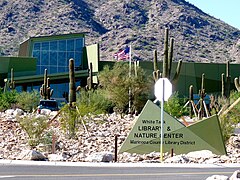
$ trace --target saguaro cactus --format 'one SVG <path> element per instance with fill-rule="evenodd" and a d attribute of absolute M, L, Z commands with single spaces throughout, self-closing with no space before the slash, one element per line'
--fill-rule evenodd
<path fill-rule="evenodd" d="M 43 99 L 50 99 L 53 93 L 53 89 L 50 88 L 50 80 L 47 76 L 47 69 L 45 69 L 44 76 L 44 84 L 42 84 L 42 87 L 40 89 L 40 94 Z"/>
<path fill-rule="evenodd" d="M 9 85 L 9 87 L 11 90 L 15 89 L 15 85 L 14 76 L 14 71 L 12 67 L 11 69 L 11 77 Z"/>
<path fill-rule="evenodd" d="M 92 63 L 90 63 L 89 68 L 89 75 L 87 79 L 87 85 L 85 86 L 85 90 L 89 91 L 87 90 L 93 90 L 97 89 L 99 83 L 98 80 L 98 76 L 97 78 L 97 82 L 95 83 L 93 83 L 93 70 Z"/>
<path fill-rule="evenodd" d="M 174 40 L 172 37 L 170 40 L 170 48 L 168 47 L 169 31 L 166 27 L 165 32 L 164 48 L 164 52 L 163 67 L 163 77 L 167 78 L 174 84 L 176 83 L 179 77 L 182 63 L 182 60 L 179 60 L 178 63 L 176 71 L 172 79 L 170 76 L 171 76 L 172 63 L 173 55 L 173 48 Z"/>
<path fill-rule="evenodd" d="M 240 76 L 238 79 L 237 76 L 234 80 L 234 83 L 236 88 L 239 93 L 240 91 Z"/>
<path fill-rule="evenodd" d="M 201 89 L 199 91 L 199 98 L 200 96 L 199 104 L 200 108 L 199 106 L 199 120 L 200 118 L 201 120 L 204 115 L 204 98 L 206 95 L 205 90 L 205 86 L 204 88 L 205 84 L 205 74 L 202 74 Z"/>
<path fill-rule="evenodd" d="M 190 111 L 189 109 L 190 118 L 194 117 L 193 116 L 193 99 L 194 101 L 193 96 L 193 85 L 190 85 L 189 90 L 189 103 Z"/>
<path fill-rule="evenodd" d="M 222 78 L 221 76 L 222 84 L 222 97 L 224 97 L 229 98 L 230 94 L 231 77 L 230 74 L 230 63 L 231 62 L 227 61 L 226 66 L 226 79 L 224 73 L 222 73 Z"/>
<path fill-rule="evenodd" d="M 155 82 L 160 78 L 162 74 L 161 75 L 159 68 L 158 70 L 157 59 L 157 50 L 154 50 L 154 56 L 153 63 L 154 69 L 153 74 L 153 78 Z"/>
<path fill-rule="evenodd" d="M 76 87 L 75 80 L 74 65 L 74 59 L 70 59 L 69 62 L 69 103 L 70 107 L 73 107 L 73 103 L 77 102 L 76 101 Z"/>

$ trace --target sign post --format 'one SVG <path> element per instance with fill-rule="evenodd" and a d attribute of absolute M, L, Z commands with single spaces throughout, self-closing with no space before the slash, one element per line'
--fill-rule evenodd
<path fill-rule="evenodd" d="M 160 155 L 161 163 L 163 160 L 163 147 L 164 129 L 164 114 L 163 116 L 164 101 L 167 101 L 171 95 L 172 93 L 172 85 L 170 81 L 166 78 L 160 78 L 155 84 L 155 88 L 154 92 L 157 100 L 160 101 L 161 101 L 161 125 L 160 148 Z"/>

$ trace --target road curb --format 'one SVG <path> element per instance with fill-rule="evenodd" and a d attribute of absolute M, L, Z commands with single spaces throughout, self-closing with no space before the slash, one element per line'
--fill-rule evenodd
<path fill-rule="evenodd" d="M 0 165 L 27 165 L 46 166 L 64 166 L 93 167 L 171 167 L 198 168 L 233 168 L 240 167 L 240 163 L 229 163 L 211 164 L 201 164 L 193 163 L 189 164 L 171 163 L 111 163 L 95 162 L 97 163 L 91 162 L 66 162 L 40 161 L 32 161 L 14 160 L 0 160 Z"/>

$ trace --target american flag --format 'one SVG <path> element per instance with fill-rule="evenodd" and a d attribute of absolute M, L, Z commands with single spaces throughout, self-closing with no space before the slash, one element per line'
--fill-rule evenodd
<path fill-rule="evenodd" d="M 130 47 L 126 46 L 125 49 L 121 49 L 116 53 L 114 55 L 114 59 L 119 60 L 124 60 L 122 61 L 127 60 L 129 60 L 130 56 Z"/>

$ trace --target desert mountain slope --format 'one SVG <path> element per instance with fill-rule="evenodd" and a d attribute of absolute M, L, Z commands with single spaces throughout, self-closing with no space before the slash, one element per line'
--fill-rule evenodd
<path fill-rule="evenodd" d="M 100 43 L 101 53 L 101 60 L 113 60 L 113 54 L 119 49 L 131 44 L 133 55 L 133 59 L 144 60 L 153 60 L 153 50 L 157 49 L 159 53 L 159 57 L 162 58 L 164 35 L 164 30 L 166 27 L 170 29 L 170 37 L 175 38 L 174 55 L 174 60 L 179 60 L 199 62 L 224 62 L 229 59 L 234 63 L 240 63 L 240 30 L 231 26 L 220 20 L 210 16 L 191 4 L 183 0 L 119 0 L 117 1 L 111 0 L 11 0 L 0 0 L 0 51 L 2 55 L 17 55 L 18 47 L 19 43 L 25 40 L 30 36 L 34 36 L 58 34 L 86 32 L 86 44 Z"/>

